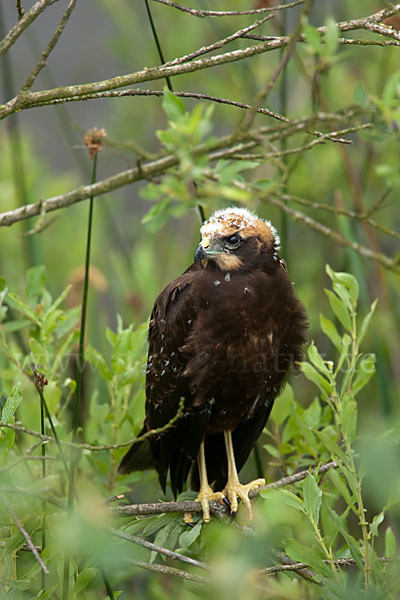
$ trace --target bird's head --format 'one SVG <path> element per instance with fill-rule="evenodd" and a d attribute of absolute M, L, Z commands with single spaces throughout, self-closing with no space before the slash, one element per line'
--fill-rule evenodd
<path fill-rule="evenodd" d="M 279 237 L 275 229 L 269 221 L 262 220 L 245 208 L 228 208 L 216 212 L 204 223 L 200 230 L 202 239 L 194 255 L 195 262 L 201 261 L 202 266 L 206 267 L 209 260 L 213 261 L 222 270 L 231 271 L 246 267 L 250 267 L 259 262 L 261 256 L 269 255 L 275 260 L 279 260 L 277 253 L 279 249 Z"/>

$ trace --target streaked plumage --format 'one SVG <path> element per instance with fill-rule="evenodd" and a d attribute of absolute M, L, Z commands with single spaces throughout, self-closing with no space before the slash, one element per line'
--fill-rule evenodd
<path fill-rule="evenodd" d="M 120 471 L 124 473 L 153 466 L 158 472 L 161 486 L 165 489 L 169 471 L 172 490 L 175 495 L 182 490 L 190 472 L 192 487 L 199 489 L 198 465 L 196 461 L 203 439 L 208 480 L 215 490 L 223 490 L 227 480 L 227 458 L 225 450 L 224 432 L 231 432 L 237 471 L 243 466 L 265 425 L 290 365 L 300 359 L 306 328 L 305 312 L 295 295 L 283 261 L 278 257 L 279 239 L 274 228 L 245 209 L 230 208 L 214 214 L 201 228 L 202 241 L 195 254 L 195 263 L 161 292 L 154 304 L 149 327 L 149 351 L 146 375 L 146 418 L 143 431 L 163 426 L 176 414 L 180 398 L 185 397 L 185 412 L 177 424 L 158 437 L 152 437 L 132 447 L 122 460 Z"/>

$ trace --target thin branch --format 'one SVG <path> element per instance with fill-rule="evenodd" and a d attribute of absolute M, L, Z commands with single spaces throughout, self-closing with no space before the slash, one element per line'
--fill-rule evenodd
<path fill-rule="evenodd" d="M 19 21 L 23 17 L 25 13 L 24 9 L 22 5 L 22 0 L 16 0 L 16 5 Z"/>
<path fill-rule="evenodd" d="M 110 509 L 122 516 L 141 516 L 154 514 L 173 513 L 184 513 L 188 512 L 193 513 L 202 511 L 201 502 L 191 501 L 182 502 L 176 501 L 174 502 L 163 502 L 143 504 L 137 504 L 113 507 Z M 286 477 L 251 491 L 249 495 L 251 498 L 258 496 L 261 490 L 276 489 L 290 485 L 303 480 L 311 473 L 317 471 L 321 474 L 332 468 L 338 468 L 338 463 L 335 461 L 331 461 L 318 467 L 314 467 Z M 223 505 L 213 501 L 210 504 L 211 513 L 220 516 L 228 515 L 228 509 Z"/>
<path fill-rule="evenodd" d="M 337 215 L 341 215 L 364 222 L 381 232 L 394 238 L 400 240 L 400 233 L 397 232 L 377 222 L 368 216 L 368 213 L 360 213 L 339 207 L 334 207 L 326 204 L 310 201 L 296 196 L 285 194 L 283 194 L 279 197 L 286 202 L 292 202 L 311 208 L 309 209 L 322 210 L 328 212 L 334 213 Z"/>
<path fill-rule="evenodd" d="M 211 581 L 207 578 L 202 576 L 192 574 L 185 571 L 164 565 L 149 563 L 143 561 L 130 559 L 126 562 L 133 566 L 142 568 L 153 572 L 158 573 L 175 576 L 184 579 L 194 582 L 199 583 L 208 583 Z"/>
<path fill-rule="evenodd" d="M 162 97 L 164 93 L 162 90 L 145 90 L 138 88 L 133 89 L 101 92 L 69 98 L 55 100 L 43 103 L 39 106 L 55 105 L 73 101 L 82 101 L 95 99 L 121 97 L 136 96 L 151 96 Z M 176 96 L 210 101 L 228 105 L 244 109 L 250 109 L 251 105 L 202 93 L 188 92 L 173 92 Z M 258 108 L 257 113 L 271 117 L 279 121 L 291 124 L 297 123 L 299 121 L 292 120 L 278 113 L 274 112 L 267 108 Z M 305 129 L 305 132 L 318 137 L 323 137 L 333 142 L 338 142 L 348 144 L 353 143 L 349 140 L 339 138 L 335 138 L 322 132 Z M 316 114 L 311 120 L 319 120 Z M 331 114 L 332 118 L 336 118 L 336 114 Z"/>
<path fill-rule="evenodd" d="M 288 564 L 276 565 L 269 567 L 264 568 L 257 570 L 256 575 L 274 575 L 281 572 L 293 571 L 297 571 L 310 568 L 310 565 L 308 563 L 300 562 L 294 562 L 296 563 Z M 340 558 L 332 561 L 338 567 L 352 566 L 356 565 L 356 561 L 352 558 Z M 385 557 L 378 557 L 378 562 L 392 562 L 393 559 Z M 323 562 L 327 564 L 331 564 L 331 561 L 324 559 Z"/>
<path fill-rule="evenodd" d="M 180 404 L 177 412 L 173 418 L 165 425 L 161 427 L 147 431 L 146 433 L 130 440 L 116 444 L 108 445 L 93 445 L 85 443 L 81 443 L 61 441 L 57 441 L 56 439 L 46 435 L 42 435 L 38 432 L 17 424 L 10 424 L 0 420 L 0 427 L 6 427 L 14 430 L 19 431 L 40 439 L 40 443 L 35 445 L 35 448 L 43 442 L 49 442 L 79 449 L 84 449 L 92 451 L 100 451 L 113 450 L 133 445 L 155 435 L 161 435 L 168 429 L 173 426 L 182 415 L 184 408 L 184 398 L 181 398 Z M 18 461 L 19 462 L 25 459 L 22 456 Z"/>
<path fill-rule="evenodd" d="M 49 574 L 50 572 L 41 557 L 30 536 L 21 523 L 18 518 L 14 511 L 5 498 L 2 492 L 0 490 L 0 498 L 5 507 L 8 511 L 11 517 L 15 523 L 20 532 L 25 539 L 28 546 L 32 552 L 40 566 L 42 570 L 45 574 Z"/>
<path fill-rule="evenodd" d="M 212 44 L 201 48 L 193 52 L 183 56 L 174 59 L 174 60 L 166 62 L 163 66 L 169 66 L 177 64 L 181 64 L 189 61 L 199 56 L 221 48 L 225 45 L 238 38 L 243 37 L 249 32 L 261 25 L 274 17 L 270 14 L 261 19 L 256 21 L 248 27 L 243 28 L 228 36 Z"/>
<path fill-rule="evenodd" d="M 43 436 L 38 432 L 34 432 L 36 437 L 40 439 L 40 441 L 36 443 L 25 452 L 25 454 L 9 464 L 5 466 L 0 469 L 0 473 L 11 470 L 23 462 L 29 458 L 32 453 L 45 442 L 49 441 L 44 439 L 47 436 Z M 0 422 L 4 425 L 0 425 L 7 427 L 11 429 L 17 430 L 14 424 Z M 8 426 L 12 425 L 12 427 Z"/>
<path fill-rule="evenodd" d="M 39 0 L 29 11 L 25 13 L 23 17 L 19 19 L 17 23 L 10 30 L 0 43 L 0 58 L 5 54 L 18 38 L 33 21 L 49 6 L 58 0 Z"/>
<path fill-rule="evenodd" d="M 338 45 L 352 45 L 375 46 L 385 47 L 392 46 L 399 46 L 400 42 L 395 40 L 371 40 L 355 38 L 338 38 Z M 246 34 L 241 37 L 258 41 L 268 41 L 280 39 L 279 37 L 275 36 L 266 36 L 250 34 Z M 301 38 L 298 41 L 302 43 L 305 43 L 307 39 Z"/>
<path fill-rule="evenodd" d="M 290 37 L 290 40 L 277 66 L 264 87 L 255 99 L 252 106 L 249 111 L 245 116 L 239 127 L 240 130 L 247 130 L 251 125 L 257 112 L 257 109 L 260 108 L 277 82 L 280 75 L 284 70 L 292 57 L 296 49 L 297 43 L 301 37 L 303 25 L 303 18 L 309 13 L 313 0 L 306 0 L 294 30 Z"/>
<path fill-rule="evenodd" d="M 175 8 L 190 15 L 202 18 L 209 16 L 214 17 L 234 16 L 258 14 L 267 12 L 271 12 L 279 10 L 284 10 L 304 3 L 307 0 L 299 0 L 286 4 L 273 7 L 269 7 L 254 9 L 243 11 L 226 11 L 200 10 L 187 7 L 170 0 L 153 0 L 159 3 Z"/>
<path fill-rule="evenodd" d="M 145 548 L 152 551 L 165 555 L 172 559 L 180 561 L 205 570 L 207 570 L 211 567 L 205 563 L 181 554 L 147 541 L 137 536 L 134 536 L 119 530 L 112 528 L 107 528 L 112 534 L 122 539 L 132 542 Z"/>
<path fill-rule="evenodd" d="M 214 66 L 225 64 L 237 61 L 270 51 L 287 45 L 291 37 L 287 36 L 271 42 L 265 42 L 242 49 L 192 61 L 187 63 L 165 67 L 159 66 L 144 69 L 130 74 L 117 76 L 106 80 L 84 84 L 64 86 L 38 92 L 30 92 L 24 95 L 23 99 L 16 107 L 17 97 L 4 104 L 0 106 L 0 118 L 3 119 L 12 114 L 17 110 L 24 110 L 39 105 L 44 102 L 61 98 L 67 98 L 124 87 L 144 82 L 157 80 L 210 68 Z"/>
<path fill-rule="evenodd" d="M 264 201 L 278 207 L 290 215 L 294 220 L 302 222 L 312 229 L 342 245 L 352 249 L 363 257 L 376 261 L 388 269 L 396 273 L 400 273 L 400 265 L 398 261 L 382 253 L 374 251 L 358 242 L 352 241 L 344 237 L 339 233 L 316 221 L 307 215 L 288 206 L 283 202 L 277 198 L 269 197 L 264 197 Z"/>
<path fill-rule="evenodd" d="M 38 92 L 30 92 L 24 95 L 23 99 L 15 98 L 0 107 L 0 118 L 3 119 L 12 114 L 17 110 L 23 110 L 37 106 L 42 103 L 61 98 L 70 98 L 119 88 L 134 84 L 150 81 L 201 70 L 237 61 L 280 48 L 287 46 L 290 42 L 292 36 L 283 36 L 259 44 L 206 58 L 200 59 L 183 64 L 145 68 L 141 71 L 87 84 L 64 86 Z M 400 3 L 388 8 L 367 17 L 346 22 L 339 23 L 338 27 L 343 31 L 348 31 L 354 29 L 365 29 L 366 24 L 372 22 L 378 22 L 387 17 L 394 14 L 400 10 Z M 317 30 L 323 34 L 327 29 L 323 27 Z"/>
<path fill-rule="evenodd" d="M 36 498 L 40 500 L 44 500 L 49 503 L 53 504 L 59 508 L 64 510 L 66 507 L 64 503 L 57 497 L 52 495 L 55 491 L 50 487 L 43 487 L 38 491 L 33 490 L 24 488 L 20 486 L 1 486 L 0 490 L 6 492 L 10 494 L 16 494 L 29 497 Z"/>
<path fill-rule="evenodd" d="M 167 155 L 134 168 L 123 171 L 93 185 L 82 186 L 70 192 L 31 204 L 25 205 L 13 210 L 0 213 L 0 226 L 8 226 L 25 219 L 63 208 L 84 200 L 90 197 L 104 194 L 139 180 L 146 180 L 161 174 L 179 163 L 178 157 L 173 155 Z M 256 139 L 258 144 L 263 135 L 271 135 L 277 128 L 262 127 L 257 129 L 244 132 L 239 136 L 234 134 L 222 137 L 210 143 L 201 144 L 192 150 L 194 156 L 198 156 L 229 145 L 241 139 Z M 306 130 L 314 122 L 323 120 L 330 121 L 346 119 L 355 116 L 357 109 L 351 108 L 347 112 L 329 115 L 324 113 L 311 117 L 306 117 L 289 123 L 285 134 L 289 135 Z M 313 132 L 316 136 L 325 134 Z"/>
<path fill-rule="evenodd" d="M 43 52 L 40 59 L 34 67 L 28 76 L 18 95 L 21 97 L 30 90 L 34 82 L 42 69 L 46 66 L 48 57 L 56 45 L 64 29 L 75 6 L 77 0 L 70 0 L 67 8 L 58 26 L 47 47 Z"/>

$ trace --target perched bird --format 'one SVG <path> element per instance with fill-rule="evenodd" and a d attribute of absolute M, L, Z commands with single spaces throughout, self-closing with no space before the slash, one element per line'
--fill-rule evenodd
<path fill-rule="evenodd" d="M 215 212 L 201 228 L 201 241 L 194 255 L 194 264 L 162 291 L 155 301 L 149 325 L 149 350 L 146 375 L 146 417 L 142 433 L 166 425 L 177 413 L 180 399 L 184 397 L 184 411 L 178 421 L 161 433 L 132 446 L 121 462 L 119 470 L 122 474 L 155 466 L 164 492 L 169 471 L 173 495 L 181 492 L 190 472 L 192 489 L 200 490 L 197 499 L 202 505 L 204 522 L 210 521 L 210 500 L 228 500 L 233 513 L 237 511 L 239 498 L 246 507 L 250 519 L 252 515 L 249 492 L 266 482 L 260 478 L 245 485 L 240 484 L 238 474 L 263 430 L 290 365 L 300 359 L 307 325 L 305 310 L 295 295 L 286 270 L 286 264 L 279 256 L 279 237 L 270 222 L 262 220 L 245 208 L 229 208 Z"/>

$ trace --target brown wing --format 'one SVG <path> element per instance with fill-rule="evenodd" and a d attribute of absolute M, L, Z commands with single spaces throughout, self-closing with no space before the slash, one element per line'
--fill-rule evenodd
<path fill-rule="evenodd" d="M 149 331 L 149 350 L 146 374 L 146 417 L 143 432 L 164 426 L 176 415 L 181 397 L 185 398 L 185 411 L 179 422 L 158 436 L 152 436 L 143 443 L 132 446 L 121 462 L 120 471 L 124 473 L 153 466 L 157 469 L 161 486 L 165 490 L 167 474 L 170 469 L 171 485 L 174 495 L 182 490 L 192 464 L 196 457 L 204 435 L 207 418 L 207 411 L 198 410 L 192 411 L 193 397 L 189 388 L 188 378 L 183 375 L 187 360 L 181 350 L 189 337 L 196 318 L 192 297 L 194 280 L 200 267 L 194 265 L 178 278 L 167 286 L 156 299 L 150 320 Z"/>

